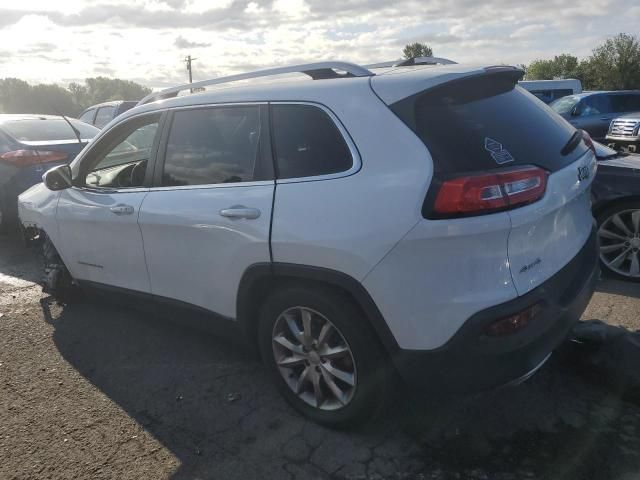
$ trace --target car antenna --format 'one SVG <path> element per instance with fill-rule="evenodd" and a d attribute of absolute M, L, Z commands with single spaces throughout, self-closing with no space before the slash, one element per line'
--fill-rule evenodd
<path fill-rule="evenodd" d="M 61 113 L 54 107 L 50 105 L 52 109 L 55 113 L 63 118 L 68 124 L 73 131 L 78 141 L 78 143 L 82 144 L 81 136 L 80 132 L 70 121 L 65 115 Z"/>

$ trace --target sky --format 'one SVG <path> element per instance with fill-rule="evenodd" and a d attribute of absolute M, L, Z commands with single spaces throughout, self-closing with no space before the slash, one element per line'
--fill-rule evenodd
<path fill-rule="evenodd" d="M 192 54 L 194 81 L 265 67 L 332 59 L 366 64 L 400 58 L 405 44 L 417 41 L 431 44 L 435 55 L 449 58 L 460 63 L 521 64 L 562 53 L 571 53 L 582 59 L 607 38 L 621 32 L 636 34 L 640 32 L 640 3 L 636 0 L 588 0 L 580 2 L 565 0 L 339 0 L 0 0 L 0 78 L 15 77 L 34 83 L 55 83 L 65 86 L 88 77 L 105 76 L 132 80 L 154 88 L 159 88 L 187 82 L 184 56 Z"/>

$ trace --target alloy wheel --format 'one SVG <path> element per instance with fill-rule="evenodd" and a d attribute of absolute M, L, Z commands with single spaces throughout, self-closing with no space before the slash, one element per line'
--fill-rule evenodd
<path fill-rule="evenodd" d="M 308 405 L 323 410 L 337 410 L 347 405 L 353 397 L 357 384 L 356 366 L 350 347 L 341 332 L 322 314 L 309 308 L 299 306 L 287 309 L 278 316 L 273 329 L 272 340 L 273 354 L 281 375 L 294 394 Z"/>
<path fill-rule="evenodd" d="M 600 258 L 607 267 L 618 274 L 631 278 L 640 278 L 640 209 L 628 209 L 616 212 L 606 219 L 600 226 L 598 232 L 600 243 Z"/>

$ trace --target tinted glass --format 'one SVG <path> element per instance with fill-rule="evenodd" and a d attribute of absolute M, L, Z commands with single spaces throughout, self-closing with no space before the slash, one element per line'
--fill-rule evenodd
<path fill-rule="evenodd" d="M 272 110 L 272 115 L 278 174 L 278 178 L 292 178 L 322 175 L 345 171 L 351 168 L 353 161 L 350 151 L 343 137 L 331 118 L 320 108 L 308 105 L 273 105 Z"/>
<path fill-rule="evenodd" d="M 128 188 L 142 186 L 148 161 L 152 154 L 153 147 L 159 124 L 159 115 L 136 120 L 129 122 L 100 143 L 107 143 L 97 156 L 92 161 L 86 179 L 86 184 L 95 187 Z M 97 144 L 95 148 L 101 148 Z"/>
<path fill-rule="evenodd" d="M 260 151 L 259 146 L 261 130 L 259 106 L 221 107 L 175 112 L 167 144 L 162 184 L 166 186 L 179 186 L 245 182 L 257 179 L 256 168 Z"/>
<path fill-rule="evenodd" d="M 44 117 L 40 118 L 19 120 L 11 120 L 3 122 L 1 126 L 6 132 L 18 141 L 28 142 L 77 140 L 74 131 L 63 118 L 57 118 Z M 78 120 L 73 119 L 69 119 L 72 124 L 80 133 L 81 138 L 87 140 L 92 138 L 100 131 L 94 127 Z"/>
<path fill-rule="evenodd" d="M 613 112 L 615 113 L 632 112 L 640 111 L 640 95 L 632 94 L 621 94 L 610 96 L 610 100 Z"/>
<path fill-rule="evenodd" d="M 580 116 L 589 116 L 594 115 L 612 113 L 609 97 L 605 95 L 593 95 L 584 98 L 580 105 Z"/>
<path fill-rule="evenodd" d="M 549 105 L 553 110 L 562 115 L 570 114 L 575 106 L 577 105 L 580 100 L 580 97 L 574 96 L 567 96 L 554 101 Z"/>
<path fill-rule="evenodd" d="M 422 94 L 393 106 L 397 114 L 411 126 L 427 147 L 433 159 L 436 172 L 444 174 L 475 171 L 522 165 L 538 165 L 550 171 L 556 170 L 570 163 L 587 150 L 582 145 L 565 157 L 560 153 L 575 132 L 574 128 L 545 105 L 535 99 L 521 87 L 514 87 L 514 79 L 494 75 L 459 80 L 428 90 Z"/>
<path fill-rule="evenodd" d="M 98 109 L 95 120 L 94 125 L 99 128 L 104 127 L 109 121 L 113 119 L 115 111 L 115 106 L 106 106 Z"/>
<path fill-rule="evenodd" d="M 549 90 L 531 90 L 530 92 L 535 96 L 544 102 L 549 103 L 555 100 L 572 94 L 574 92 L 570 89 L 553 89 Z"/>
<path fill-rule="evenodd" d="M 92 109 L 82 114 L 79 118 L 80 121 L 91 124 L 93 119 L 93 116 L 95 112 L 96 111 Z"/>

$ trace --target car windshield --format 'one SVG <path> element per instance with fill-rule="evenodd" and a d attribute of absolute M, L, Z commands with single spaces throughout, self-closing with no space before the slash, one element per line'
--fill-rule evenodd
<path fill-rule="evenodd" d="M 560 114 L 567 114 L 571 112 L 575 106 L 581 99 L 577 96 L 567 96 L 556 100 L 550 103 L 550 107 L 555 111 Z"/>
<path fill-rule="evenodd" d="M 62 118 L 41 117 L 41 118 L 18 119 L 5 121 L 1 125 L 6 132 L 18 141 L 25 142 L 39 142 L 54 141 L 77 140 L 76 135 L 67 122 Z M 90 125 L 74 119 L 68 119 L 79 132 L 82 139 L 92 139 L 100 130 Z"/>

